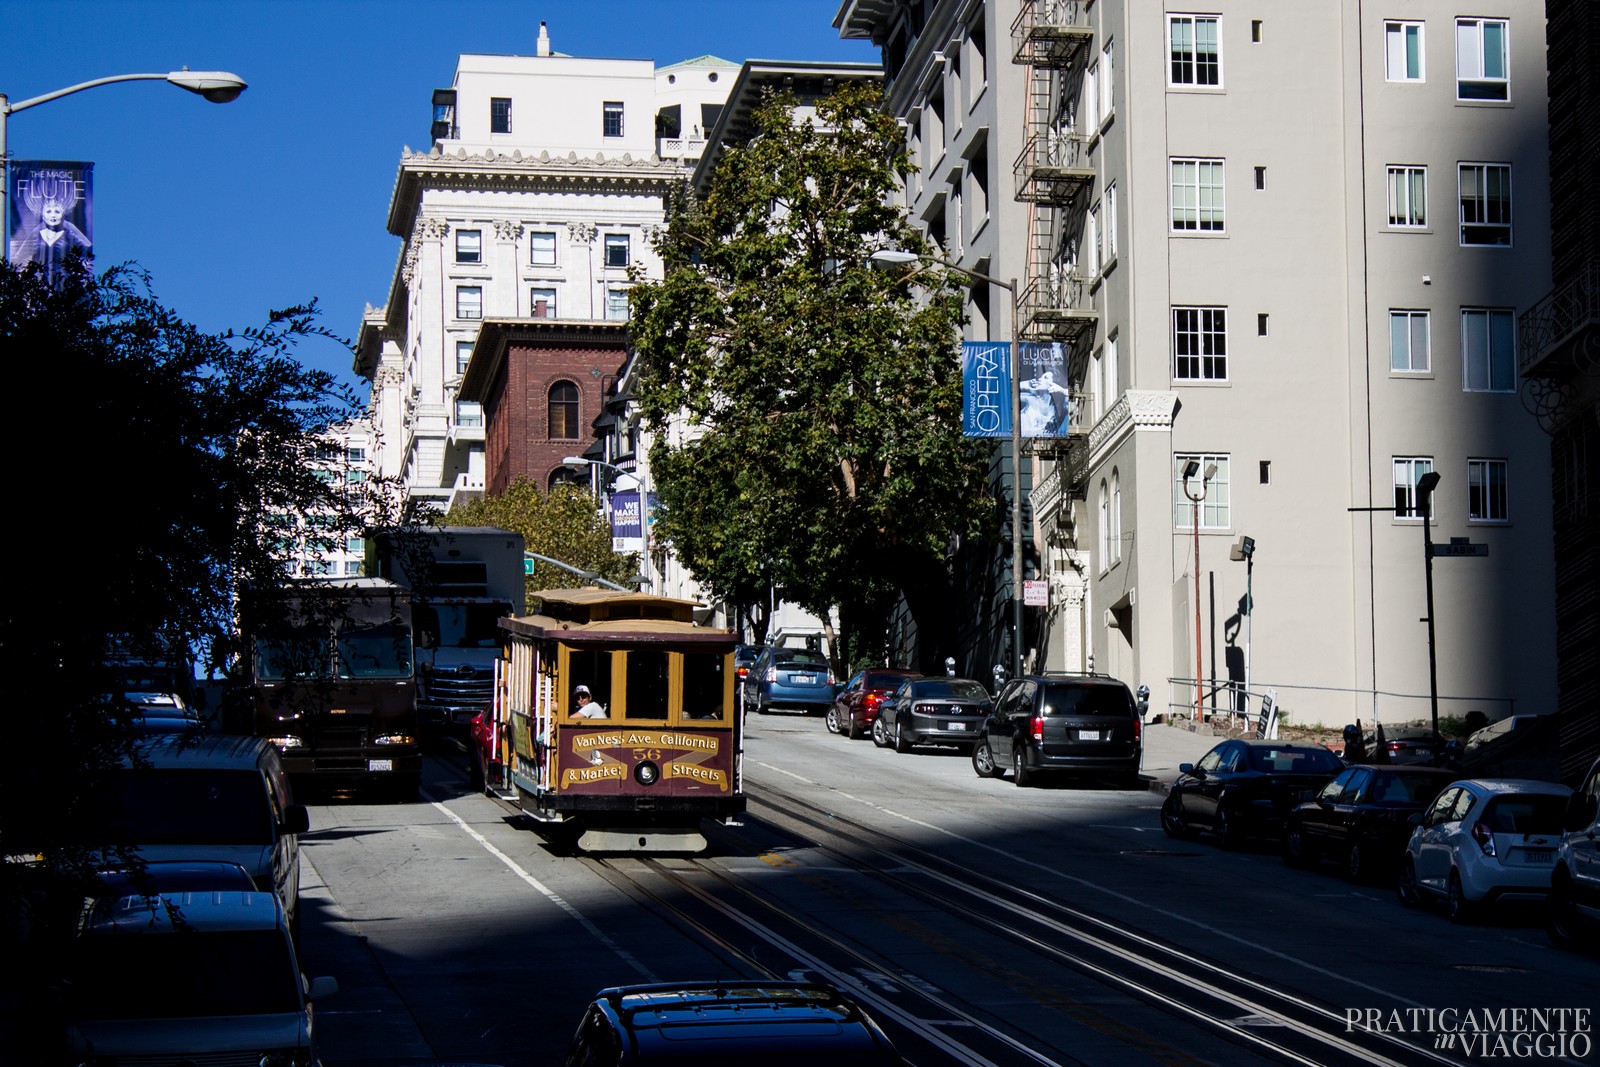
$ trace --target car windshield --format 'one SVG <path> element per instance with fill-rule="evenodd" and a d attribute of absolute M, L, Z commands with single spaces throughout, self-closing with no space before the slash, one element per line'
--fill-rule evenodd
<path fill-rule="evenodd" d="M 142 845 L 193 844 L 270 845 L 274 840 L 269 800 L 259 772 L 204 769 L 129 769 L 113 774 L 110 802 L 119 839 L 125 843 Z"/>
<path fill-rule="evenodd" d="M 802 667 L 814 667 L 825 668 L 828 664 L 823 654 L 802 650 L 780 652 L 774 655 L 774 663 L 779 666 Z"/>
<path fill-rule="evenodd" d="M 925 698 L 947 698 L 965 701 L 987 702 L 989 698 L 987 691 L 979 684 L 973 681 L 962 679 L 937 679 L 917 683 L 914 689 L 915 696 Z"/>
<path fill-rule="evenodd" d="M 1343 768 L 1342 762 L 1328 750 L 1314 748 L 1292 749 L 1264 746 L 1249 748 L 1251 765 L 1254 770 L 1267 773 L 1334 774 Z"/>
<path fill-rule="evenodd" d="M 1045 687 L 1044 702 L 1044 715 L 1049 716 L 1058 715 L 1131 717 L 1135 711 L 1131 696 L 1121 686 L 1100 684 L 1052 684 Z"/>
<path fill-rule="evenodd" d="M 340 678 L 405 678 L 411 675 L 411 632 L 404 626 L 382 625 L 347 629 L 338 634 L 337 645 Z"/>
<path fill-rule="evenodd" d="M 1522 834 L 1560 834 L 1567 802 L 1565 797 L 1540 794 L 1525 794 L 1498 797 L 1490 802 L 1483 817 L 1493 833 Z"/>
<path fill-rule="evenodd" d="M 1441 776 L 1379 771 L 1375 774 L 1367 796 L 1367 802 L 1377 804 L 1425 804 L 1439 793 L 1446 780 Z"/>
<path fill-rule="evenodd" d="M 84 1019 L 139 1019 L 291 1013 L 301 1011 L 296 968 L 284 935 L 277 930 L 213 932 L 182 931 L 143 935 L 111 933 L 86 935 L 77 942 L 68 994 L 73 1016 Z"/>

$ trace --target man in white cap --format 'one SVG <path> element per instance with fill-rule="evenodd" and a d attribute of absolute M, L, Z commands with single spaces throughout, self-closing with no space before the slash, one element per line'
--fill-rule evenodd
<path fill-rule="evenodd" d="M 586 685 L 579 685 L 574 689 L 575 703 L 574 717 L 591 718 L 608 718 L 608 713 L 604 706 L 594 700 L 590 691 Z"/>

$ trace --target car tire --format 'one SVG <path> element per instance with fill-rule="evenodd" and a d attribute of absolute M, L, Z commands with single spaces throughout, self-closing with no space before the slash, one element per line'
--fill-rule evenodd
<path fill-rule="evenodd" d="M 1372 864 L 1370 854 L 1360 841 L 1352 843 L 1346 857 L 1345 866 L 1345 875 L 1351 883 L 1359 885 L 1369 884 L 1372 880 Z"/>
<path fill-rule="evenodd" d="M 1421 893 L 1419 889 L 1413 859 L 1407 855 L 1402 862 L 1396 881 L 1396 894 L 1400 903 L 1407 908 L 1414 908 L 1422 903 Z"/>
<path fill-rule="evenodd" d="M 905 729 L 903 720 L 897 718 L 893 734 L 895 752 L 902 754 L 908 754 L 912 752 L 913 742 Z"/>
<path fill-rule="evenodd" d="M 1447 915 L 1452 922 L 1460 924 L 1470 923 L 1474 918 L 1476 910 L 1474 904 L 1465 897 L 1459 874 L 1452 868 L 1447 884 L 1446 905 Z"/>
<path fill-rule="evenodd" d="M 1241 839 L 1236 816 L 1219 801 L 1215 822 L 1213 829 L 1219 847 L 1225 850 L 1235 850 L 1241 845 Z"/>
<path fill-rule="evenodd" d="M 1592 951 L 1596 946 L 1590 933 L 1585 929 L 1584 922 L 1574 898 L 1574 889 L 1570 877 L 1559 867 L 1553 879 L 1545 910 L 1547 936 L 1555 947 L 1570 951 Z"/>
<path fill-rule="evenodd" d="M 971 759 L 975 772 L 980 778 L 993 779 L 1003 778 L 1004 771 L 996 764 L 991 745 L 987 739 L 979 739 L 973 748 Z"/>
<path fill-rule="evenodd" d="M 1035 776 L 1029 769 L 1026 762 L 1025 750 L 1019 747 L 1014 749 L 1013 756 L 1013 763 L 1014 781 L 1017 786 L 1026 788 L 1035 784 Z"/>
<path fill-rule="evenodd" d="M 891 746 L 892 740 L 888 735 L 887 728 L 882 716 L 879 716 L 874 722 L 871 734 L 873 742 L 877 747 L 884 748 Z"/>
<path fill-rule="evenodd" d="M 828 732 L 834 734 L 838 734 L 840 730 L 835 706 L 830 706 L 825 713 L 824 717 L 825 721 L 825 726 Z"/>
<path fill-rule="evenodd" d="M 861 728 L 856 724 L 853 711 L 848 720 L 841 724 L 841 732 L 850 740 L 858 740 L 868 736 L 868 728 Z"/>
<path fill-rule="evenodd" d="M 1164 833 L 1170 838 L 1181 840 L 1186 839 L 1192 834 L 1190 828 L 1180 812 L 1176 795 L 1169 794 L 1161 807 L 1159 818 Z"/>
<path fill-rule="evenodd" d="M 1282 858 L 1285 864 L 1294 868 L 1304 869 L 1312 865 L 1314 857 L 1304 835 L 1302 828 L 1298 825 L 1291 825 L 1286 829 L 1282 843 Z"/>

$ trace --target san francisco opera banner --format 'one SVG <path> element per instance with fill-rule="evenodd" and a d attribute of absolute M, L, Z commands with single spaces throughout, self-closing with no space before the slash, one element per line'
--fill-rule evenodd
<path fill-rule="evenodd" d="M 979 342 L 965 341 L 962 346 L 963 386 L 963 435 L 967 437 L 1009 437 L 1011 432 L 1011 388 L 1010 345 L 1005 342 Z"/>
<path fill-rule="evenodd" d="M 12 163 L 8 171 L 11 185 L 8 199 L 10 243 L 7 256 L 13 265 L 39 264 L 53 280 L 59 278 L 70 255 L 92 256 L 93 208 L 92 185 L 93 163 L 84 162 L 19 160 Z"/>

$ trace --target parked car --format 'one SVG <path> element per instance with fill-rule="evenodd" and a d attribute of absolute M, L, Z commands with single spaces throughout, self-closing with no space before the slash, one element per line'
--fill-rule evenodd
<path fill-rule="evenodd" d="M 738 645 L 735 649 L 735 663 L 736 685 L 743 685 L 747 680 L 751 670 L 755 663 L 767 646 L 761 645 Z"/>
<path fill-rule="evenodd" d="M 1412 829 L 1410 815 L 1423 811 L 1456 776 L 1451 770 L 1415 765 L 1349 767 L 1321 789 L 1314 798 L 1291 809 L 1286 820 L 1282 845 L 1283 860 L 1293 866 L 1307 866 L 1325 858 L 1340 862 L 1348 878 L 1358 883 L 1372 880 L 1377 874 L 1396 871 Z"/>
<path fill-rule="evenodd" d="M 293 801 L 277 748 L 268 740 L 234 735 L 158 734 L 140 742 L 121 768 L 108 776 L 105 798 L 115 844 L 135 848 L 141 861 L 208 860 L 236 863 L 245 868 L 258 890 L 279 895 L 292 928 L 298 929 L 299 835 L 309 829 L 308 809 Z"/>
<path fill-rule="evenodd" d="M 483 708 L 471 721 L 468 729 L 469 785 L 475 791 L 487 792 L 491 781 L 498 784 L 502 776 L 502 768 L 496 747 L 496 734 L 492 706 Z"/>
<path fill-rule="evenodd" d="M 1468 922 L 1479 909 L 1503 900 L 1545 898 L 1549 892 L 1570 789 L 1562 784 L 1520 779 L 1466 779 L 1450 783 L 1420 816 L 1408 842 L 1396 886 L 1400 901 L 1410 907 L 1429 899 L 1443 900 L 1451 921 Z"/>
<path fill-rule="evenodd" d="M 275 893 L 233 890 L 124 896 L 95 916 L 70 946 L 62 992 L 71 1062 L 118 1063 L 317 1063 L 310 1003 L 337 992 L 334 978 L 303 979 L 282 905 Z"/>
<path fill-rule="evenodd" d="M 902 669 L 882 668 L 869 668 L 855 673 L 833 700 L 826 714 L 826 727 L 830 733 L 842 734 L 853 740 L 862 738 L 872 732 L 881 706 L 903 682 L 918 676 L 916 672 Z"/>
<path fill-rule="evenodd" d="M 1376 731 L 1367 731 L 1363 737 L 1363 757 L 1354 761 L 1363 763 L 1420 764 L 1434 763 L 1444 752 L 1444 742 L 1435 735 L 1431 729 L 1424 727 L 1385 727 L 1382 748 L 1388 759 L 1381 755 Z"/>
<path fill-rule="evenodd" d="M 1465 753 L 1474 753 L 1485 745 L 1489 744 L 1537 722 L 1541 716 L 1528 714 L 1518 715 L 1514 714 L 1482 728 L 1474 732 L 1468 737 L 1464 747 Z"/>
<path fill-rule="evenodd" d="M 1330 751 L 1317 745 L 1253 739 L 1232 739 L 1217 744 L 1195 764 L 1180 764 L 1180 775 L 1173 784 L 1160 811 L 1161 828 L 1171 837 L 1184 838 L 1197 829 L 1210 830 L 1222 848 L 1235 848 L 1249 838 L 1281 839 L 1288 811 L 1314 796 L 1344 769 L 1342 761 Z"/>
<path fill-rule="evenodd" d="M 892 745 L 899 752 L 909 752 L 917 745 L 950 745 L 970 748 L 994 705 L 989 693 L 979 682 L 969 679 L 947 677 L 907 679 L 880 707 L 872 728 L 873 741 L 881 747 Z"/>
<path fill-rule="evenodd" d="M 834 700 L 834 677 L 827 659 L 822 653 L 803 648 L 769 647 L 764 649 L 753 665 L 745 689 L 745 707 L 763 714 L 776 707 L 798 708 L 810 713 L 825 713 Z"/>
<path fill-rule="evenodd" d="M 1600 949 L 1600 759 L 1597 759 L 1570 798 L 1563 818 L 1562 837 L 1558 848 L 1546 913 L 1548 934 L 1553 943 L 1565 948 L 1582 947 L 1592 951 Z"/>
<path fill-rule="evenodd" d="M 999 691 L 989 713 L 979 727 L 972 754 L 973 769 L 980 777 L 1001 778 L 1009 767 L 1018 786 L 1027 786 L 1046 775 L 1110 776 L 1129 788 L 1137 784 L 1142 752 L 1142 720 L 1133 695 L 1123 682 L 1105 675 L 1038 675 L 1013 678 Z"/>
<path fill-rule="evenodd" d="M 831 1067 L 875 1067 L 905 1063 L 881 1028 L 858 1003 L 829 985 L 786 981 L 721 981 L 713 983 L 659 984 L 607 988 L 599 991 L 585 1012 L 563 1062 L 566 1067 L 609 1067 L 626 1064 L 827 1064 Z"/>

